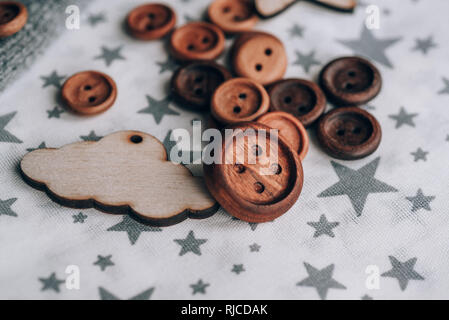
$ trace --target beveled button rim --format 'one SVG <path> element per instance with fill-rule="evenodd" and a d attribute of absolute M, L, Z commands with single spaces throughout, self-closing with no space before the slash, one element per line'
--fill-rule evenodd
<path fill-rule="evenodd" d="M 0 24 L 0 39 L 6 38 L 15 34 L 21 31 L 26 24 L 28 19 L 28 11 L 26 7 L 23 3 L 16 1 L 1 1 L 0 5 L 5 6 L 16 6 L 18 9 L 18 14 L 10 21 L 4 24 Z"/>
<path fill-rule="evenodd" d="M 130 35 L 137 39 L 147 41 L 161 38 L 165 36 L 175 27 L 177 18 L 174 10 L 170 6 L 160 3 L 148 3 L 136 7 L 129 12 L 127 16 L 126 21 L 127 29 Z M 152 30 L 141 31 L 137 30 L 132 27 L 132 19 L 140 12 L 138 11 L 148 7 L 154 7 L 157 6 L 162 7 L 170 13 L 170 19 L 167 23 L 160 27 L 156 29 Z"/>
<path fill-rule="evenodd" d="M 238 2 L 241 0 L 214 0 L 209 6 L 207 11 L 209 20 L 223 30 L 226 34 L 234 34 L 248 31 L 252 29 L 258 21 L 259 19 L 254 9 L 250 3 L 248 3 L 248 8 L 253 9 L 252 14 L 249 18 L 241 21 L 236 21 L 233 25 L 229 24 L 224 24 L 220 22 L 218 18 L 220 14 L 215 14 L 220 10 L 217 7 L 221 6 L 222 3 L 229 2 Z"/>

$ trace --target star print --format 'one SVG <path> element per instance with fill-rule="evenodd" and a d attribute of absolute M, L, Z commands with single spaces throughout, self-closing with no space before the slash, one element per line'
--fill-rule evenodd
<path fill-rule="evenodd" d="M 311 66 L 316 65 L 320 65 L 319 61 L 315 59 L 314 54 L 315 56 L 315 51 L 312 51 L 308 54 L 303 54 L 299 51 L 295 51 L 296 57 L 297 55 L 297 60 L 292 64 L 297 65 L 301 65 L 308 74 L 309 71 Z"/>
<path fill-rule="evenodd" d="M 162 230 L 161 228 L 157 227 L 148 226 L 140 223 L 136 221 L 129 216 L 124 214 L 123 220 L 119 223 L 107 229 L 107 231 L 126 232 L 131 243 L 133 246 L 137 242 L 142 232 L 161 232 Z"/>
<path fill-rule="evenodd" d="M 174 242 L 175 242 L 181 246 L 181 250 L 179 254 L 179 256 L 183 256 L 185 254 L 189 252 L 191 252 L 197 255 L 201 255 L 200 245 L 202 245 L 208 240 L 206 239 L 196 239 L 193 231 L 190 231 L 188 235 L 185 239 L 175 239 Z"/>
<path fill-rule="evenodd" d="M 120 51 L 122 50 L 123 46 L 120 46 L 115 49 L 108 49 L 107 47 L 103 46 L 101 47 L 102 51 L 102 54 L 93 58 L 96 60 L 100 59 L 104 59 L 107 67 L 111 65 L 113 61 L 118 60 L 125 60 L 125 58 L 121 55 Z"/>
<path fill-rule="evenodd" d="M 170 57 L 167 57 L 167 60 L 164 62 L 156 62 L 156 64 L 160 67 L 159 74 L 161 74 L 165 72 L 166 71 L 175 71 L 178 67 L 179 66 L 177 62 Z"/>
<path fill-rule="evenodd" d="M 189 15 L 184 15 L 184 19 L 186 23 L 193 22 L 199 19 L 196 19 Z"/>
<path fill-rule="evenodd" d="M 370 296 L 366 294 L 360 298 L 362 299 L 360 300 L 372 300 L 374 299 Z"/>
<path fill-rule="evenodd" d="M 257 229 L 258 223 L 252 223 L 250 222 L 248 223 L 252 231 L 255 231 Z M 232 220 L 241 221 L 241 220 L 235 217 L 232 217 Z"/>
<path fill-rule="evenodd" d="M 191 284 L 190 286 L 193 290 L 192 295 L 194 295 L 197 293 L 207 294 L 206 293 L 206 288 L 211 284 L 207 283 L 204 283 L 201 279 L 195 284 Z"/>
<path fill-rule="evenodd" d="M 448 79 L 444 77 L 442 79 L 444 83 L 445 87 L 438 92 L 438 94 L 449 94 L 449 79 Z"/>
<path fill-rule="evenodd" d="M 237 264 L 239 265 L 234 264 L 232 269 L 231 272 L 233 272 L 237 274 L 238 275 L 242 272 L 247 271 L 244 268 L 243 264 Z"/>
<path fill-rule="evenodd" d="M 0 142 L 21 143 L 22 143 L 22 141 L 8 131 L 4 129 L 16 114 L 18 112 L 14 112 L 1 116 L 0 117 Z"/>
<path fill-rule="evenodd" d="M 101 301 L 102 300 L 120 300 L 120 298 L 119 298 L 105 289 L 101 287 L 99 287 L 99 292 Z M 154 291 L 154 288 L 149 288 L 151 289 L 146 290 L 139 294 L 127 300 L 149 300 Z"/>
<path fill-rule="evenodd" d="M 85 136 L 80 136 L 80 138 L 84 141 L 91 141 L 95 142 L 98 141 L 104 137 L 100 136 L 97 136 L 95 133 L 95 131 L 90 131 L 89 135 Z"/>
<path fill-rule="evenodd" d="M 424 151 L 420 148 L 418 148 L 417 151 L 413 152 L 410 153 L 414 156 L 414 162 L 416 162 L 420 160 L 427 161 L 427 154 L 430 152 Z"/>
<path fill-rule="evenodd" d="M 151 97 L 152 96 L 147 95 L 146 97 L 149 104 L 149 106 L 137 112 L 139 113 L 143 113 L 152 114 L 156 122 L 156 124 L 160 124 L 160 123 L 165 115 L 176 115 L 176 116 L 180 115 L 179 113 L 170 109 L 169 107 L 171 100 L 172 99 L 168 96 L 162 100 L 156 100 Z"/>
<path fill-rule="evenodd" d="M 420 51 L 425 55 L 427 54 L 430 49 L 437 47 L 437 46 L 433 41 L 433 37 L 431 36 L 427 37 L 429 38 L 423 39 L 418 39 L 420 38 L 415 39 L 416 45 L 415 43 L 415 47 L 412 48 L 412 51 Z"/>
<path fill-rule="evenodd" d="M 76 215 L 72 215 L 72 216 L 74 220 L 73 222 L 74 224 L 79 223 L 83 224 L 84 223 L 86 218 L 87 218 L 87 215 L 85 215 L 81 212 L 80 212 Z"/>
<path fill-rule="evenodd" d="M 55 106 L 53 110 L 47 110 L 48 118 L 60 118 L 60 115 L 66 111 L 57 106 Z"/>
<path fill-rule="evenodd" d="M 261 247 L 261 246 L 256 243 L 253 244 L 248 247 L 250 247 L 250 251 L 253 252 L 259 252 Z"/>
<path fill-rule="evenodd" d="M 36 148 L 29 148 L 25 149 L 29 152 L 33 152 L 32 151 L 40 149 L 45 149 L 46 147 L 47 149 L 46 144 L 47 143 L 43 142 Z"/>
<path fill-rule="evenodd" d="M 56 71 L 54 71 L 48 76 L 43 76 L 39 77 L 43 80 L 44 80 L 43 88 L 53 85 L 54 87 L 59 88 L 61 87 L 61 84 L 62 80 L 67 76 L 59 76 Z"/>
<path fill-rule="evenodd" d="M 294 24 L 292 28 L 288 30 L 290 34 L 291 37 L 303 37 L 304 27 L 297 25 L 299 24 Z"/>
<path fill-rule="evenodd" d="M 316 238 L 322 235 L 327 235 L 331 237 L 335 237 L 334 233 L 332 229 L 333 229 L 339 225 L 339 222 L 329 222 L 324 214 L 322 216 L 321 214 L 319 221 L 317 222 L 308 222 L 307 224 L 312 227 L 315 228 L 314 238 Z"/>
<path fill-rule="evenodd" d="M 97 265 L 100 267 L 101 271 L 103 271 L 109 266 L 114 266 L 115 264 L 111 261 L 112 255 L 105 256 L 97 255 L 98 260 L 92 264 Z"/>
<path fill-rule="evenodd" d="M 393 119 L 397 121 L 396 124 L 395 128 L 397 129 L 401 127 L 402 125 L 406 124 L 412 127 L 415 127 L 415 123 L 413 122 L 413 118 L 419 115 L 416 113 L 410 113 L 412 114 L 407 113 L 403 106 L 402 108 L 401 106 L 399 113 L 400 114 L 394 115 L 389 115 L 389 118 Z"/>
<path fill-rule="evenodd" d="M 66 281 L 57 279 L 56 274 L 54 271 L 50 276 L 49 278 L 39 278 L 39 281 L 41 281 L 43 285 L 43 286 L 40 291 L 44 291 L 52 289 L 53 290 L 58 293 L 60 292 L 59 286 L 65 282 Z"/>
<path fill-rule="evenodd" d="M 98 24 L 106 21 L 104 14 L 100 13 L 98 14 L 93 14 L 89 15 L 88 19 L 88 23 L 93 27 L 94 27 Z"/>
<path fill-rule="evenodd" d="M 332 278 L 333 273 L 334 269 L 334 264 L 329 265 L 323 269 L 319 270 L 314 267 L 306 262 L 305 261 L 304 265 L 308 274 L 308 277 L 297 283 L 297 286 L 315 287 L 317 291 L 319 296 L 322 300 L 326 299 L 327 294 L 329 289 L 333 288 L 338 289 L 346 289 L 346 287 Z"/>
<path fill-rule="evenodd" d="M 446 141 L 449 142 L 449 133 L 446 138 Z"/>
<path fill-rule="evenodd" d="M 386 277 L 396 278 L 402 291 L 403 291 L 407 288 L 409 280 L 425 280 L 422 276 L 413 269 L 417 261 L 417 258 L 412 258 L 405 262 L 401 262 L 394 257 L 389 255 L 389 259 L 392 266 L 392 269 L 382 274 L 381 276 Z"/>
<path fill-rule="evenodd" d="M 412 203 L 412 207 L 411 211 L 414 212 L 420 209 L 424 209 L 428 211 L 431 211 L 430 202 L 434 200 L 436 196 L 425 196 L 422 191 L 421 189 L 418 189 L 416 196 L 412 197 L 406 197 L 406 199 Z"/>
<path fill-rule="evenodd" d="M 374 178 L 380 159 L 379 157 L 357 170 L 354 170 L 350 168 L 332 161 L 331 163 L 340 180 L 317 196 L 319 197 L 329 197 L 347 195 L 349 198 L 355 211 L 357 216 L 361 216 L 362 212 L 367 200 L 369 193 L 378 193 L 397 192 L 398 190 L 391 186 Z"/>
<path fill-rule="evenodd" d="M 366 56 L 390 68 L 394 68 L 390 61 L 387 57 L 385 53 L 386 49 L 402 39 L 400 38 L 378 39 L 374 37 L 371 31 L 363 25 L 361 34 L 359 39 L 353 40 L 337 40 L 338 42 L 351 49 L 356 53 L 362 55 Z"/>
<path fill-rule="evenodd" d="M 0 216 L 3 215 L 5 215 L 13 217 L 17 217 L 17 215 L 11 208 L 11 207 L 17 200 L 17 198 L 9 198 L 11 199 L 3 200 L 0 199 Z"/>

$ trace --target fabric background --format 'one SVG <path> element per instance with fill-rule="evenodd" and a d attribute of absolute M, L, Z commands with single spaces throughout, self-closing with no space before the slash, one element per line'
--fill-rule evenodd
<path fill-rule="evenodd" d="M 304 162 L 305 184 L 299 200 L 288 213 L 271 223 L 250 224 L 236 220 L 221 210 L 208 220 L 188 221 L 163 229 L 142 226 L 125 217 L 108 215 L 92 209 L 76 210 L 58 206 L 42 192 L 33 189 L 24 183 L 17 170 L 18 162 L 28 150 L 40 147 L 58 147 L 75 141 L 92 140 L 119 130 L 140 130 L 152 134 L 169 146 L 170 131 L 175 128 L 191 128 L 191 121 L 205 117 L 172 102 L 168 94 L 168 82 L 176 65 L 168 56 L 164 41 L 138 42 L 123 33 L 123 20 L 128 11 L 144 1 L 97 0 L 82 12 L 81 30 L 65 31 L 35 64 L 0 95 L 0 298 L 51 299 L 126 299 L 130 298 L 153 299 L 387 299 L 448 298 L 449 241 L 448 194 L 449 119 L 448 10 L 448 1 L 372 1 L 380 7 L 380 30 L 367 30 L 364 26 L 366 1 L 351 15 L 337 13 L 309 3 L 296 4 L 283 14 L 258 24 L 257 29 L 273 32 L 285 43 L 289 59 L 288 76 L 315 80 L 322 66 L 335 57 L 354 54 L 365 55 L 379 67 L 384 80 L 382 93 L 365 108 L 376 116 L 384 130 L 380 149 L 368 158 L 351 162 L 333 160 L 321 151 L 311 130 L 311 148 Z M 88 68 L 106 72 L 117 81 L 119 92 L 116 104 L 104 114 L 87 118 L 66 112 L 57 97 L 62 83 L 69 75 Z M 176 10 L 179 25 L 202 17 L 209 1 L 195 0 L 178 0 L 168 2 Z M 64 283 L 68 265 L 80 266 L 81 290 L 68 290 Z M 22 54 L 6 49 L 10 42 L 1 42 L 0 55 L 15 52 L 1 68 L 1 88 L 10 78 L 4 73 L 15 59 L 22 60 Z M 379 271 L 379 289 L 371 290 L 366 286 L 368 265 Z M 13 47 L 19 46 L 24 54 L 34 44 L 20 41 Z"/>

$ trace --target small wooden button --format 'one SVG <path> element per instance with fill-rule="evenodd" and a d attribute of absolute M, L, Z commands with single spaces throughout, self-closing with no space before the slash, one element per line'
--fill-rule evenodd
<path fill-rule="evenodd" d="M 223 140 L 221 150 L 217 150 L 220 163 L 204 164 L 205 181 L 209 191 L 225 210 L 238 219 L 249 222 L 256 223 L 271 221 L 277 218 L 290 209 L 297 200 L 301 192 L 303 183 L 303 171 L 301 162 L 298 156 L 283 139 L 273 136 L 269 127 L 255 122 L 247 122 L 233 125 L 225 129 L 233 129 L 233 133 Z"/>
<path fill-rule="evenodd" d="M 353 160 L 363 158 L 373 153 L 378 147 L 380 143 L 382 134 L 380 125 L 375 117 L 366 111 L 356 107 L 345 107 L 334 109 L 323 116 L 319 121 L 317 129 L 317 138 L 326 153 L 335 158 L 346 160 Z"/>
<path fill-rule="evenodd" d="M 308 127 L 314 123 L 322 114 L 325 110 L 326 104 L 326 99 L 324 94 L 317 84 L 303 79 L 286 79 L 275 83 L 269 87 L 268 91 L 270 98 L 270 109 L 273 111 L 282 111 L 290 113 L 299 119 L 304 126 Z"/>
<path fill-rule="evenodd" d="M 162 4 L 153 3 L 147 4 L 135 8 L 128 14 L 127 21 L 127 26 L 129 31 L 132 36 L 141 40 L 150 40 L 162 38 L 174 28 L 176 23 L 176 14 L 171 8 Z"/>
<path fill-rule="evenodd" d="M 171 53 L 175 59 L 183 61 L 194 60 L 214 60 L 223 52 L 225 44 L 225 38 L 223 32 L 220 28 L 212 24 L 204 22 L 191 22 L 175 30 L 172 34 L 170 40 L 170 49 Z"/>
<path fill-rule="evenodd" d="M 243 78 L 235 78 L 225 82 L 217 88 L 212 97 L 211 104 L 211 112 L 214 118 L 223 124 L 230 124 L 247 121 L 252 121 L 268 111 L 269 107 L 269 97 L 264 87 L 251 79 Z"/>
<path fill-rule="evenodd" d="M 382 82 L 380 72 L 372 63 L 365 59 L 358 57 L 344 57 L 333 60 L 326 65 L 321 72 L 319 77 L 320 85 L 329 99 L 337 106 L 356 106 L 366 103 L 375 97 L 380 91 Z"/>
<path fill-rule="evenodd" d="M 226 33 L 236 33 L 248 31 L 254 27 L 258 20 L 257 14 L 254 11 L 254 4 L 248 0 L 216 0 L 208 7 L 208 14 L 210 21 L 222 29 Z"/>
<path fill-rule="evenodd" d="M 69 108 L 78 113 L 88 115 L 98 114 L 105 111 L 113 105 L 117 96 L 117 88 L 115 83 L 111 77 L 103 73 L 95 71 L 85 71 L 76 74 L 67 79 L 62 88 L 62 98 L 64 102 Z"/>
<path fill-rule="evenodd" d="M 25 25 L 27 21 L 28 17 L 28 12 L 26 8 L 22 3 L 14 1 L 2 1 L 0 4 L 0 38 L 5 38 L 14 34 L 20 31 Z"/>
<path fill-rule="evenodd" d="M 287 55 L 284 46 L 280 40 L 271 34 L 260 32 L 244 33 L 236 40 L 232 49 L 232 65 L 235 72 L 238 76 L 249 78 L 254 80 L 264 85 L 268 84 L 281 79 L 285 73 L 287 66 Z"/>
<path fill-rule="evenodd" d="M 200 62 L 193 62 L 178 69 L 173 75 L 171 81 L 171 89 L 174 95 L 182 103 L 196 108 L 209 110 L 210 106 L 211 97 L 217 87 L 224 82 L 232 77 L 228 70 L 212 61 L 202 61 Z"/>
<path fill-rule="evenodd" d="M 276 112 L 269 112 L 263 115 L 255 121 L 274 129 L 278 129 L 281 137 L 288 143 L 294 151 L 296 151 L 301 161 L 304 160 L 309 148 L 309 138 L 306 130 L 302 124 L 297 118 L 290 114 L 282 111 Z"/>

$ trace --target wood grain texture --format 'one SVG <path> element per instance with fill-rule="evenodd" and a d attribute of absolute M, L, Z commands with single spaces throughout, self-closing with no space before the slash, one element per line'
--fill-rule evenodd
<path fill-rule="evenodd" d="M 252 29 L 258 21 L 259 19 L 254 9 L 254 5 L 252 0 L 214 0 L 208 8 L 208 16 L 210 21 L 222 29 L 225 33 L 230 34 L 238 33 L 248 31 Z"/>
<path fill-rule="evenodd" d="M 270 18 L 275 16 L 285 11 L 291 6 L 301 0 L 255 0 L 255 7 L 258 14 L 263 18 Z M 338 11 L 352 13 L 357 5 L 357 0 L 307 0 L 307 1 Z"/>
<path fill-rule="evenodd" d="M 134 8 L 128 15 L 126 21 L 129 34 L 138 39 L 146 41 L 162 38 L 170 32 L 176 26 L 176 15 L 172 8 L 166 5 L 157 3 L 148 3 Z"/>
<path fill-rule="evenodd" d="M 30 152 L 21 161 L 20 168 L 25 180 L 32 186 L 45 191 L 54 200 L 62 205 L 77 208 L 87 208 L 94 207 L 104 212 L 118 214 L 128 214 L 140 221 L 150 225 L 165 226 L 177 223 L 187 218 L 206 218 L 216 212 L 218 205 L 208 192 L 201 177 L 193 177 L 188 168 L 168 161 L 165 147 L 153 136 L 138 131 L 123 131 L 111 134 L 96 142 L 79 142 L 67 145 L 59 149 L 41 149 Z"/>

